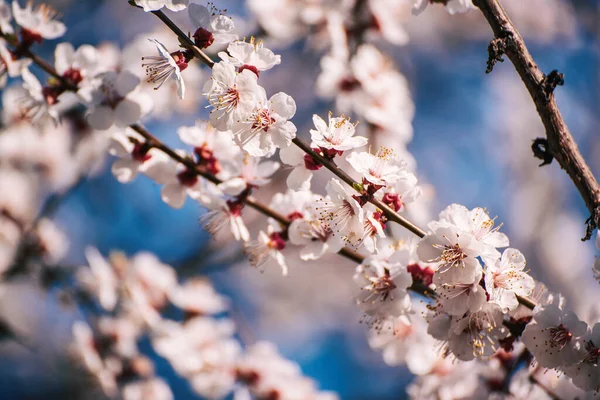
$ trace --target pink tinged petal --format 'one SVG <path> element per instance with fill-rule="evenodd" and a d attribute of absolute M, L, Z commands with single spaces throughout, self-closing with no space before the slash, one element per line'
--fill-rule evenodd
<path fill-rule="evenodd" d="M 282 269 L 282 274 L 283 276 L 287 276 L 288 274 L 288 267 L 285 258 L 281 252 L 279 251 L 275 251 L 275 257 L 278 263 Z"/>
<path fill-rule="evenodd" d="M 322 242 L 317 240 L 318 241 L 312 241 L 305 245 L 305 247 L 300 250 L 300 258 L 305 261 L 312 260 L 316 260 L 322 257 L 326 253 L 329 246 L 326 242 Z"/>
<path fill-rule="evenodd" d="M 303 166 L 299 166 L 294 168 L 287 178 L 286 183 L 289 188 L 293 190 L 300 191 L 306 191 L 310 190 L 311 182 L 313 175 L 312 171 L 307 169 Z"/>
<path fill-rule="evenodd" d="M 269 130 L 270 135 L 273 142 L 278 148 L 285 148 L 290 146 L 293 140 L 296 136 L 297 129 L 295 125 L 291 121 L 287 121 L 283 124 L 278 124 L 270 129 Z"/>
<path fill-rule="evenodd" d="M 161 199 L 166 203 L 173 208 L 178 209 L 182 208 L 185 202 L 187 194 L 186 190 L 183 186 L 178 183 L 172 183 L 164 186 L 161 190 Z"/>
<path fill-rule="evenodd" d="M 241 41 L 236 41 L 229 44 L 227 48 L 227 51 L 231 57 L 234 59 L 233 63 L 237 63 L 239 67 L 240 66 L 245 63 L 249 61 L 250 57 L 254 51 L 254 46 L 250 43 L 245 42 Z M 227 53 L 222 52 L 226 55 Z"/>
<path fill-rule="evenodd" d="M 485 242 L 488 244 L 498 248 L 501 248 L 509 246 L 509 240 L 507 236 L 503 233 L 499 232 L 492 232 L 485 238 Z"/>
<path fill-rule="evenodd" d="M 141 118 L 142 112 L 140 105 L 136 102 L 135 102 L 126 98 L 119 103 L 114 111 L 115 119 L 115 124 L 120 127 L 126 127 L 137 122 Z"/>
<path fill-rule="evenodd" d="M 184 99 L 185 93 L 185 84 L 180 70 L 177 68 L 175 72 L 176 77 L 177 91 L 177 92 L 179 99 Z"/>
<path fill-rule="evenodd" d="M 565 316 L 564 316 L 562 320 L 563 324 L 567 327 L 570 333 L 577 337 L 585 335 L 587 333 L 588 327 L 586 322 L 580 320 L 576 314 L 572 312 L 567 312 Z"/>
<path fill-rule="evenodd" d="M 122 183 L 127 183 L 134 179 L 137 175 L 139 164 L 137 161 L 126 159 L 118 159 L 113 162 L 111 169 L 111 171 L 118 181 Z"/>
<path fill-rule="evenodd" d="M 231 64 L 224 62 L 219 62 L 214 65 L 212 71 L 212 76 L 214 81 L 222 82 L 229 87 L 232 87 L 235 83 L 236 74 L 235 67 Z M 210 85 L 213 82 L 209 81 L 206 85 Z"/>
<path fill-rule="evenodd" d="M 71 66 L 73 64 L 75 52 L 73 46 L 69 43 L 65 42 L 57 45 L 55 51 L 55 68 L 60 75 L 64 74 Z"/>
<path fill-rule="evenodd" d="M 542 308 L 534 310 L 534 318 L 536 322 L 543 326 L 548 327 L 556 327 L 560 325 L 562 317 L 563 312 L 554 304 L 550 304 Z"/>
<path fill-rule="evenodd" d="M 168 155 L 157 149 L 151 149 L 148 154 L 152 157 L 143 163 L 139 169 L 141 173 L 142 173 L 157 183 L 164 184 L 173 183 L 177 173 L 175 163 L 172 162 Z"/>
<path fill-rule="evenodd" d="M 247 188 L 247 182 L 242 177 L 237 177 L 226 181 L 218 185 L 218 188 L 228 195 L 232 196 L 236 196 L 240 194 L 244 190 Z"/>
<path fill-rule="evenodd" d="M 169 10 L 177 12 L 183 10 L 188 6 L 189 0 L 167 0 L 166 2 L 165 0 L 165 5 Z"/>
<path fill-rule="evenodd" d="M 315 114 L 313 116 L 313 122 L 318 131 L 322 132 L 326 132 L 327 130 L 327 125 L 325 121 L 319 116 Z M 314 130 L 311 130 L 311 136 L 313 131 Z"/>
<path fill-rule="evenodd" d="M 119 95 L 124 97 L 131 92 L 139 85 L 140 79 L 136 75 L 129 71 L 126 70 L 119 73 L 115 81 L 114 86 Z"/>
<path fill-rule="evenodd" d="M 294 99 L 290 96 L 282 92 L 279 92 L 271 97 L 270 102 L 270 108 L 273 112 L 277 114 L 282 118 L 287 120 L 291 118 L 295 115 L 296 111 L 296 104 Z"/>
<path fill-rule="evenodd" d="M 92 128 L 99 130 L 107 130 L 113 125 L 115 116 L 112 108 L 104 106 L 96 106 L 87 117 L 87 121 Z"/>
<path fill-rule="evenodd" d="M 224 15 L 219 15 L 215 18 L 211 18 L 210 24 L 207 29 L 215 33 L 229 33 L 235 29 L 235 26 L 232 18 L 228 17 Z"/>
<path fill-rule="evenodd" d="M 131 156 L 131 152 L 134 148 L 134 144 L 129 141 L 127 137 L 123 135 L 119 135 L 112 138 L 109 147 L 108 152 L 112 155 L 121 158 L 128 158 Z"/>
<path fill-rule="evenodd" d="M 189 17 L 193 25 L 196 27 L 208 28 L 210 21 L 210 11 L 204 6 L 197 4 L 191 3 L 188 8 Z"/>
<path fill-rule="evenodd" d="M 260 163 L 257 167 L 256 172 L 257 177 L 267 178 L 269 177 L 279 170 L 280 166 L 281 165 L 277 162 L 273 161 L 265 161 Z"/>
<path fill-rule="evenodd" d="M 305 153 L 301 149 L 296 146 L 290 146 L 283 148 L 281 148 L 279 154 L 281 161 L 285 164 L 293 166 L 300 165 L 304 165 L 304 157 Z"/>

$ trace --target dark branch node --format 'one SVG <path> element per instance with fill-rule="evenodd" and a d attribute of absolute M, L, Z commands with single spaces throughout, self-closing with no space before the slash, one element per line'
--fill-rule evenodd
<path fill-rule="evenodd" d="M 549 74 L 545 76 L 541 84 L 544 93 L 547 100 L 550 96 L 554 91 L 556 87 L 564 85 L 564 74 L 560 73 L 556 70 L 552 70 Z"/>
<path fill-rule="evenodd" d="M 540 167 L 551 163 L 554 157 L 551 153 L 549 147 L 547 138 L 536 138 L 533 142 L 531 148 L 535 157 L 544 161 L 539 165 Z"/>
<path fill-rule="evenodd" d="M 586 230 L 585 237 L 581 239 L 581 241 L 585 241 L 590 240 L 593 234 L 594 230 L 596 230 L 597 229 L 600 222 L 600 205 L 595 207 L 592 213 L 585 223 L 586 223 Z"/>
<path fill-rule="evenodd" d="M 504 62 L 503 55 L 505 54 L 507 47 L 507 38 L 505 35 L 504 37 L 496 38 L 490 41 L 488 48 L 488 56 L 486 72 L 488 74 L 492 72 L 494 67 L 497 62 Z"/>

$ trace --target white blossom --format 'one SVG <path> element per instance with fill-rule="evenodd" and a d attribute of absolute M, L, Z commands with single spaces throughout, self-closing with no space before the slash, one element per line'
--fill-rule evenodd
<path fill-rule="evenodd" d="M 518 250 L 509 248 L 504 251 L 500 260 L 492 265 L 486 265 L 485 276 L 485 287 L 490 296 L 490 301 L 499 305 L 505 312 L 516 309 L 519 304 L 517 296 L 526 297 L 531 295 L 535 286 L 535 281 L 524 270 L 526 263 L 525 259 L 522 253 Z"/>
<path fill-rule="evenodd" d="M 217 10 L 214 6 L 210 5 L 210 9 L 202 5 L 196 0 L 192 0 L 192 3 L 188 6 L 189 17 L 193 25 L 198 28 L 194 34 L 194 38 L 197 46 L 204 48 L 210 47 L 213 43 L 220 45 L 230 43 L 238 39 L 238 35 L 234 33 L 235 28 L 233 20 L 229 17 L 225 16 L 221 11 Z"/>
<path fill-rule="evenodd" d="M 348 119 L 344 117 L 333 117 L 330 112 L 328 124 L 318 115 L 313 115 L 313 122 L 316 128 L 310 130 L 312 142 L 311 146 L 340 152 L 364 146 L 367 142 L 366 137 L 354 136 L 355 132 L 355 124 L 350 123 Z"/>
<path fill-rule="evenodd" d="M 268 70 L 281 63 L 281 55 L 275 55 L 270 49 L 265 48 L 262 41 L 257 41 L 252 37 L 249 43 L 244 41 L 235 41 L 229 44 L 226 52 L 219 52 L 219 58 L 232 64 L 239 69 L 243 68 L 256 69 L 255 73 Z"/>
<path fill-rule="evenodd" d="M 319 218 L 325 228 L 331 231 L 332 241 L 336 241 L 345 244 L 358 245 L 362 239 L 364 234 L 364 215 L 362 207 L 354 197 L 357 193 L 354 190 L 343 185 L 336 179 L 332 179 L 326 186 L 328 197 L 322 200 L 318 204 Z"/>
<path fill-rule="evenodd" d="M 204 88 L 204 96 L 207 97 L 209 104 L 212 108 L 210 115 L 211 124 L 218 130 L 229 130 L 237 123 L 245 121 L 249 118 L 257 103 L 258 99 L 265 97 L 264 90 L 257 83 L 257 76 L 252 72 L 247 70 L 237 73 L 233 65 L 225 62 L 220 62 L 213 65 L 211 81 L 207 82 Z"/>
<path fill-rule="evenodd" d="M 19 4 L 19 0 L 13 0 L 12 7 L 13 16 L 17 24 L 21 26 L 27 33 L 27 37 L 32 41 L 41 42 L 42 39 L 56 39 L 64 35 L 66 28 L 62 22 L 54 20 L 58 13 L 44 3 L 34 8 L 32 2 L 28 2 L 25 8 L 21 8 Z"/>
<path fill-rule="evenodd" d="M 290 96 L 281 92 L 274 95 L 267 101 L 266 97 L 258 99 L 257 106 L 246 119 L 234 124 L 232 129 L 235 135 L 235 140 L 238 145 L 249 154 L 256 157 L 268 157 L 274 154 L 276 148 L 285 148 L 290 146 L 291 142 L 296 136 L 296 126 L 289 119 L 293 117 L 296 111 L 296 105 L 294 99 Z"/>
<path fill-rule="evenodd" d="M 187 6 L 190 0 L 135 0 L 135 3 L 139 6 L 143 7 L 146 12 L 159 10 L 164 7 L 172 11 L 179 11 L 184 10 Z"/>
<path fill-rule="evenodd" d="M 181 51 L 170 53 L 162 43 L 155 39 L 148 39 L 155 44 L 158 52 L 158 56 L 147 56 L 141 59 L 147 62 L 141 65 L 146 68 L 146 73 L 148 76 L 148 83 L 157 84 L 154 90 L 158 90 L 172 75 L 176 81 L 178 97 L 183 100 L 185 93 L 185 84 L 181 72 L 187 68 L 187 62 L 185 54 Z"/>
<path fill-rule="evenodd" d="M 583 322 L 572 312 L 566 312 L 554 304 L 550 304 L 546 306 L 538 307 L 534 310 L 533 319 L 527 326 L 522 336 L 522 341 L 532 353 L 541 366 L 548 368 L 553 368 L 572 364 L 578 361 L 579 357 L 579 353 L 582 346 L 581 337 L 587 333 L 587 324 Z"/>

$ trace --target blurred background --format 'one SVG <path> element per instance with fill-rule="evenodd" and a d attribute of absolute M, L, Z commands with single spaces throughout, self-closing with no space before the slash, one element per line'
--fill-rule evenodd
<path fill-rule="evenodd" d="M 540 168 L 530 149 L 533 138 L 546 136 L 529 96 L 509 61 L 498 65 L 490 75 L 484 74 L 491 31 L 478 11 L 451 16 L 441 7 L 429 6 L 419 18 L 406 14 L 403 23 L 410 41 L 402 46 L 378 43 L 406 77 L 416 109 L 413 124 L 414 135 L 407 148 L 417 162 L 416 174 L 425 186 L 428 211 L 419 216 L 422 227 L 449 203 L 486 207 L 511 239 L 511 245 L 525 253 L 532 276 L 565 295 L 572 308 L 591 324 L 599 320 L 600 287 L 590 271 L 596 251 L 593 241 L 581 243 L 588 211 L 571 181 L 556 163 Z M 71 240 L 66 265 L 85 265 L 84 247 L 95 246 L 104 254 L 119 249 L 130 255 L 146 249 L 176 268 L 183 276 L 208 275 L 220 292 L 232 298 L 235 319 L 250 340 L 267 339 L 277 344 L 284 355 L 300 364 L 304 373 L 318 381 L 322 389 L 336 391 L 342 399 L 403 399 L 405 386 L 413 378 L 404 368 L 385 366 L 379 353 L 369 348 L 360 315 L 354 304 L 353 265 L 336 256 L 317 263 L 296 263 L 286 278 L 278 270 L 257 271 L 245 262 L 239 248 L 210 238 L 197 221 L 204 211 L 190 200 L 182 210 L 173 210 L 161 201 L 158 186 L 142 176 L 126 186 L 115 181 L 108 161 L 96 176 L 86 179 L 61 204 L 54 219 Z M 565 86 L 557 89 L 558 104 L 582 152 L 596 176 L 600 176 L 600 1 L 502 0 L 543 72 L 556 69 L 565 74 Z M 60 352 L 70 341 L 70 325 L 78 314 L 55 301 L 52 296 L 22 282 L 7 289 L 0 305 L 0 310 L 32 333 L 28 340 L 46 349 L 33 352 L 11 342 L 0 345 L 0 399 L 66 398 L 68 379 L 57 379 L 56 371 L 70 366 L 61 365 Z M 294 97 L 299 108 L 294 120 L 300 136 L 308 137 L 313 112 L 324 116 L 334 103 L 314 96 L 322 52 L 302 34 L 286 42 L 269 38 L 243 2 L 218 0 L 213 3 L 233 17 L 242 37 L 256 33 L 282 57 L 282 65 L 260 78 L 270 94 L 282 90 Z M 60 13 L 69 30 L 61 40 L 77 45 L 112 43 L 123 49 L 134 41 L 166 34 L 156 17 L 130 7 L 125 0 L 48 0 Z M 169 144 L 180 145 L 175 129 L 207 117 L 200 89 L 210 72 L 199 68 L 193 72 L 200 83 L 181 109 L 145 122 L 149 129 Z M 166 362 L 157 361 L 158 374 L 169 382 L 177 399 L 198 398 Z M 264 219 L 249 212 L 251 232 L 265 227 Z M 45 42 L 38 50 L 45 59 L 52 59 L 54 42 Z M 314 191 L 322 191 L 329 175 L 323 171 L 313 185 Z M 173 16 L 184 30 L 192 28 L 184 12 Z M 274 179 L 282 189 L 288 172 L 282 169 Z M 267 188 L 256 195 L 267 202 L 270 195 Z M 151 345 L 142 345 L 151 355 Z"/>

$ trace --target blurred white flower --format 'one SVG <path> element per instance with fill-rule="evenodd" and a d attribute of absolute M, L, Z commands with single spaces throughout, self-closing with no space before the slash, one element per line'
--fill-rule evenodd
<path fill-rule="evenodd" d="M 62 22 L 54 20 L 58 13 L 46 4 L 42 4 L 34 8 L 32 2 L 28 2 L 25 8 L 21 8 L 19 4 L 19 0 L 13 0 L 12 7 L 13 16 L 17 24 L 23 28 L 22 36 L 24 41 L 30 45 L 34 42 L 40 43 L 44 39 L 56 39 L 64 35 L 66 31 L 66 27 Z"/>

